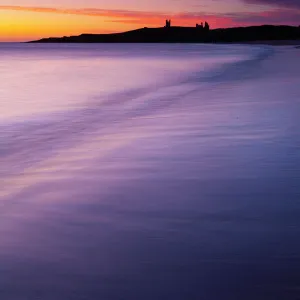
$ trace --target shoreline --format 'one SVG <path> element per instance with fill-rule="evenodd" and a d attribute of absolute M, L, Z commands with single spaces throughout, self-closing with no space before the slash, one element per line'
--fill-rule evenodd
<path fill-rule="evenodd" d="M 286 45 L 300 45 L 300 27 L 290 26 L 261 25 L 261 26 L 238 27 L 228 28 L 222 28 L 206 30 L 197 27 L 168 27 L 150 28 L 146 27 L 124 32 L 108 34 L 82 34 L 75 36 L 51 37 L 29 42 L 30 43 L 208 43 L 219 44 L 230 43 L 251 44 Z"/>
<path fill-rule="evenodd" d="M 280 46 L 296 46 L 296 48 L 300 48 L 300 40 L 262 40 L 258 41 L 252 41 L 240 43 L 242 44 L 259 45 L 263 45 Z"/>
<path fill-rule="evenodd" d="M 284 41 L 286 40 L 275 41 L 269 40 L 271 41 L 258 41 L 236 42 L 184 42 L 177 42 L 171 43 L 167 42 L 163 43 L 149 42 L 133 42 L 127 43 L 119 42 L 99 42 L 95 43 L 83 42 L 74 42 L 76 43 L 70 42 L 34 42 L 34 44 L 87 44 L 140 44 L 200 44 L 221 45 L 260 45 L 281 46 L 294 46 L 299 49 L 300 47 L 300 40 L 290 40 Z M 13 42 L 16 44 L 32 44 L 32 42 Z"/>

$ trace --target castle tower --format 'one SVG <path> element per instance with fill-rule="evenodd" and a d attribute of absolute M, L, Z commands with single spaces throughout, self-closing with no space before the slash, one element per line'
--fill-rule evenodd
<path fill-rule="evenodd" d="M 171 26 L 171 20 L 166 20 L 166 23 L 165 28 L 170 28 Z"/>
<path fill-rule="evenodd" d="M 204 27 L 206 31 L 209 31 L 210 27 L 208 23 L 206 22 L 205 21 L 205 26 Z"/>

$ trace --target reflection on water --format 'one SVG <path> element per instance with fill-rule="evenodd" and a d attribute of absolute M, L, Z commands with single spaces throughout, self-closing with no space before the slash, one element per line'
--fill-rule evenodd
<path fill-rule="evenodd" d="M 69 45 L 38 46 L 28 45 L 5 45 L 0 50 L 0 67 L 3 71 L 0 83 L 0 185 L 0 295 L 5 299 L 134 299 L 295 299 L 299 294 L 300 248 L 299 237 L 300 189 L 299 185 L 300 163 L 299 113 L 300 85 L 299 63 L 292 58 L 298 55 L 297 50 L 241 46 L 153 45 L 93 45 L 89 46 Z"/>

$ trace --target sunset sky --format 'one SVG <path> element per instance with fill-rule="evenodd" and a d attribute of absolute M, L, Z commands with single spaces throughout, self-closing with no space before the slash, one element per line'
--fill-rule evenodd
<path fill-rule="evenodd" d="M 0 41 L 24 41 L 41 37 L 71 35 L 83 33 L 105 33 L 123 31 L 145 26 L 153 27 L 163 25 L 165 18 L 171 18 L 176 25 L 194 25 L 202 21 L 208 21 L 212 28 L 265 24 L 283 24 L 300 25 L 300 0 L 171 0 L 68 0 L 2 0 L 0 7 Z"/>

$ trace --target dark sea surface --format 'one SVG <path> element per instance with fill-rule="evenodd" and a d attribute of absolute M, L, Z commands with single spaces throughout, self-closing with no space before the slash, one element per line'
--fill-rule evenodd
<path fill-rule="evenodd" d="M 118 300 L 199 300 L 261 300 L 300 300 L 300 51 L 291 47 L 228 45 L 67 45 L 0 44 L 0 300 L 81 300 L 85 299 Z"/>

